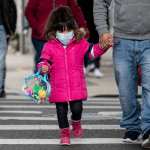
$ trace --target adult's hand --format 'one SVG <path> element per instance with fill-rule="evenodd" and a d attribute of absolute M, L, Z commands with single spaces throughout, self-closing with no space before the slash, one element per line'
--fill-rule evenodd
<path fill-rule="evenodd" d="M 105 33 L 101 35 L 99 39 L 99 41 L 102 46 L 102 47 L 113 46 L 113 37 L 111 33 Z"/>
<path fill-rule="evenodd" d="M 79 30 L 83 35 L 84 36 L 87 34 L 87 30 L 85 28 L 81 27 L 80 26 Z"/>

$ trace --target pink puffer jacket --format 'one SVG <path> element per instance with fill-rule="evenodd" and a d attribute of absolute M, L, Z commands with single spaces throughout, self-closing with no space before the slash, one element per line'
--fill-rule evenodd
<path fill-rule="evenodd" d="M 84 39 L 83 38 L 80 42 L 74 41 L 72 41 L 65 49 L 63 46 L 60 42 L 55 39 L 46 43 L 42 51 L 41 58 L 42 60 L 46 60 L 44 63 L 48 63 L 49 61 L 51 65 L 49 74 L 50 78 L 51 88 L 51 94 L 49 98 L 49 101 L 54 103 L 59 102 L 65 102 L 79 100 L 86 100 L 87 98 L 87 89 L 85 77 L 83 67 L 84 69 L 84 57 L 89 47 L 89 43 Z M 105 52 L 98 44 L 93 46 L 93 48 L 92 53 L 89 54 L 90 59 L 92 59 L 92 55 L 95 57 L 102 55 Z M 38 66 L 40 68 L 43 63 L 43 62 L 40 62 Z"/>

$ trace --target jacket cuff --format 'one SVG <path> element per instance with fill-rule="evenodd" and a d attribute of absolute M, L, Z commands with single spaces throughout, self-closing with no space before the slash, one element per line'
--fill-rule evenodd
<path fill-rule="evenodd" d="M 103 49 L 99 44 L 95 44 L 93 47 L 92 51 L 91 52 L 92 57 L 95 58 L 99 57 L 105 53 L 107 51 Z"/>

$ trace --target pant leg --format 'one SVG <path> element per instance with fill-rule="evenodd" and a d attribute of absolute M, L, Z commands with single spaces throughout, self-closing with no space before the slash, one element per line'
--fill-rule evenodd
<path fill-rule="evenodd" d="M 144 40 L 146 41 L 141 41 L 139 45 L 139 49 L 141 50 L 139 61 L 140 60 L 142 78 L 141 82 L 142 90 L 142 101 L 143 99 L 142 105 L 142 109 L 140 110 L 142 110 L 141 114 L 142 122 L 142 130 L 144 134 L 147 130 L 150 130 L 150 40 Z"/>
<path fill-rule="evenodd" d="M 6 61 L 5 64 L 4 69 L 3 74 L 4 72 L 3 77 L 2 89 L 3 93 L 5 90 L 5 86 L 6 74 Z M 6 51 L 6 53 L 7 53 L 7 52 Z"/>
<path fill-rule="evenodd" d="M 5 75 L 6 61 L 7 46 L 7 44 L 6 35 L 4 27 L 1 25 L 0 26 L 0 36 L 1 34 L 0 39 L 0 91 L 1 93 L 4 89 L 5 79 Z"/>
<path fill-rule="evenodd" d="M 41 52 L 43 47 L 45 43 L 46 42 L 36 39 L 32 38 L 32 42 L 35 49 L 35 55 L 34 59 L 35 67 L 35 73 L 36 71 L 36 66 L 40 59 Z"/>
<path fill-rule="evenodd" d="M 101 57 L 99 57 L 95 59 L 94 62 L 95 68 L 98 69 L 100 68 L 100 63 Z"/>
<path fill-rule="evenodd" d="M 91 43 L 95 44 L 99 42 L 99 35 L 97 31 L 96 30 L 95 26 L 93 26 L 92 31 L 90 34 L 90 37 L 88 41 Z M 96 58 L 93 62 L 95 66 L 96 69 L 100 69 L 100 63 L 101 57 L 97 57 L 99 58 Z"/>
<path fill-rule="evenodd" d="M 138 102 L 136 97 L 137 95 L 137 62 L 135 48 L 135 42 L 132 40 L 128 40 L 116 38 L 114 40 L 113 59 L 114 63 L 115 77 L 119 92 L 119 97 L 121 105 L 122 111 L 122 115 L 121 124 L 120 122 L 121 127 L 125 128 L 128 130 L 141 131 L 141 122 L 139 118 L 140 114 L 140 106 Z"/>
<path fill-rule="evenodd" d="M 71 119 L 75 121 L 81 120 L 83 108 L 83 105 L 82 101 L 73 101 L 71 102 L 70 103 L 70 108 L 72 115 L 71 114 Z"/>
<path fill-rule="evenodd" d="M 59 127 L 60 129 L 64 128 L 68 128 L 69 127 L 68 116 L 67 117 L 68 113 L 68 103 L 56 103 L 56 108 L 58 121 Z"/>

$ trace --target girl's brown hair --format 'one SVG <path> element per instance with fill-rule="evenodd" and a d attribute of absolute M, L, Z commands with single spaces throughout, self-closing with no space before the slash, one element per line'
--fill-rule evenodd
<path fill-rule="evenodd" d="M 45 29 L 45 30 L 44 34 L 47 40 L 48 40 L 52 39 L 56 37 L 56 31 L 60 31 L 61 32 L 65 31 L 65 29 L 70 30 L 74 30 L 75 35 L 75 39 L 78 41 L 84 37 L 83 33 L 79 30 L 75 20 L 73 16 L 70 8 L 66 6 L 61 6 L 53 10 L 51 14 L 49 15 Z"/>

